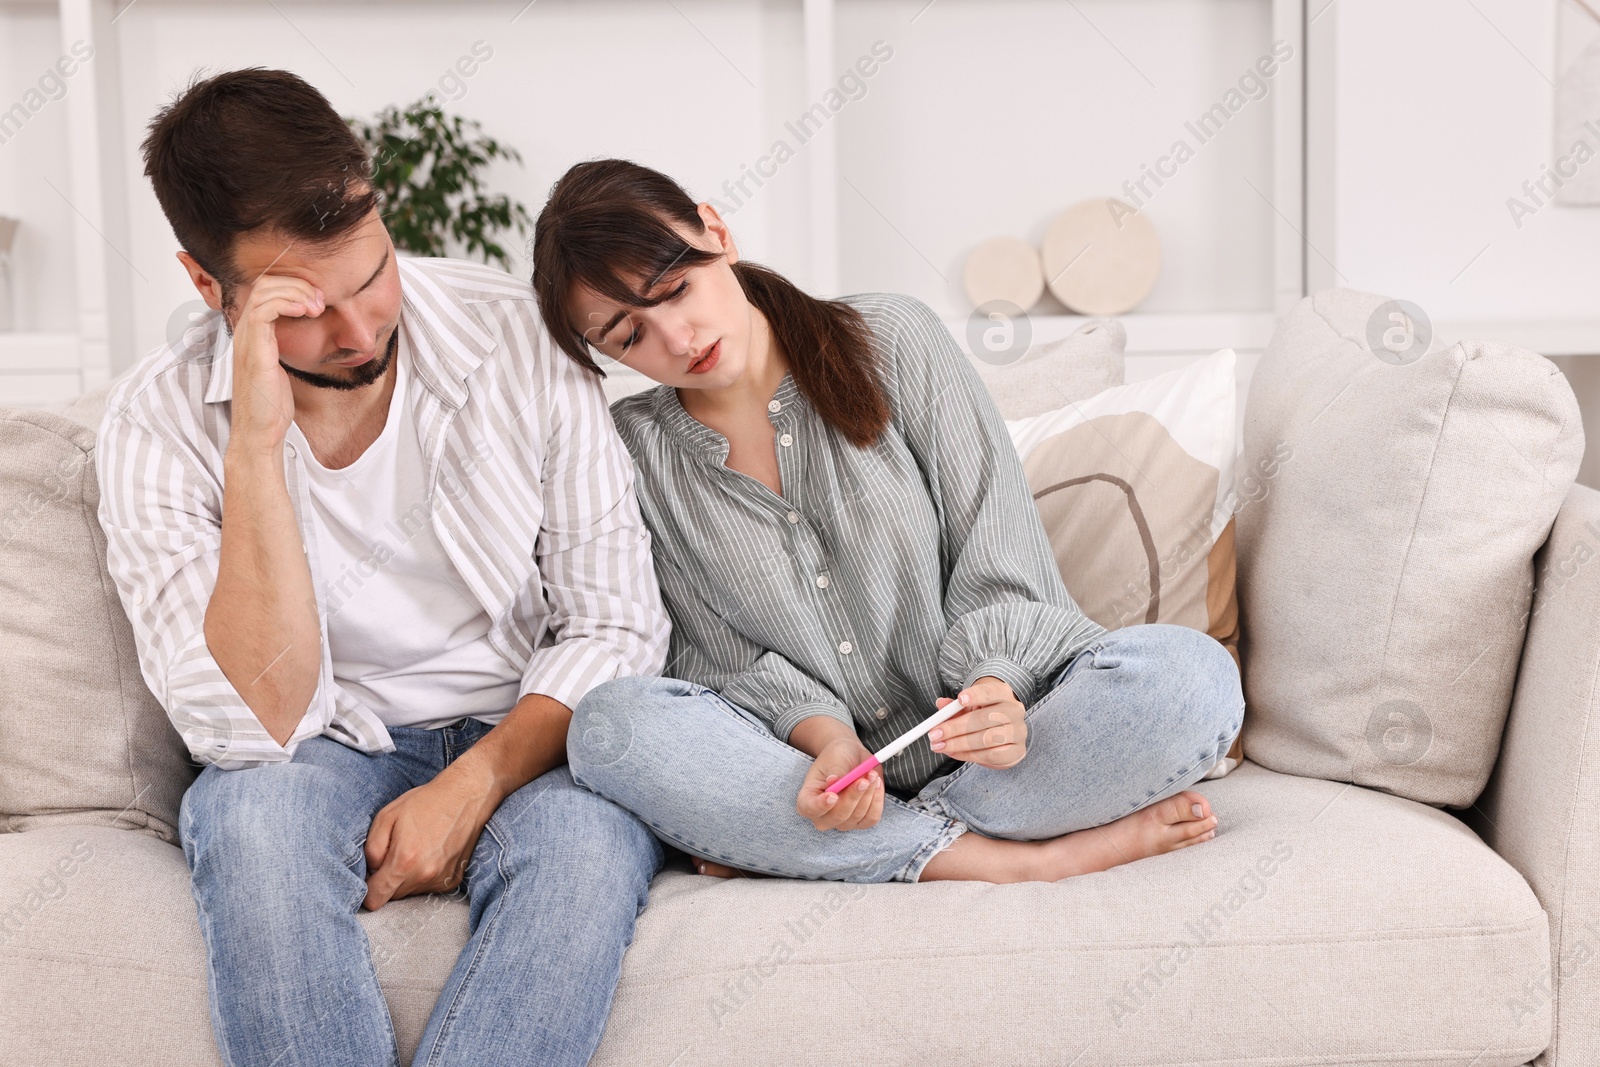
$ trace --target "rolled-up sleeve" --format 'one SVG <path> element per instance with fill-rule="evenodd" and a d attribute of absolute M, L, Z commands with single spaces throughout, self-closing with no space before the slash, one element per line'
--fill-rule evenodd
<path fill-rule="evenodd" d="M 186 456 L 174 435 L 159 433 L 140 416 L 122 407 L 122 397 L 113 393 L 98 435 L 96 454 L 100 499 L 98 516 L 107 538 L 107 566 L 133 630 L 142 675 L 197 763 L 237 769 L 290 760 L 301 739 L 320 733 L 332 714 L 325 684 L 321 680 L 305 715 L 286 746 L 274 740 L 225 675 L 208 648 L 204 633 L 205 614 L 217 577 L 221 548 L 222 488 Z"/>
<path fill-rule="evenodd" d="M 546 394 L 549 425 L 542 487 L 545 512 L 538 538 L 536 578 L 549 611 L 549 632 L 554 641 L 534 650 L 523 675 L 519 697 L 538 692 L 573 708 L 591 688 L 619 676 L 660 674 L 666 661 L 672 626 L 663 605 L 652 561 L 651 540 L 633 491 L 633 464 L 612 423 L 599 382 L 590 373 L 558 353 L 543 362 L 551 376 Z"/>
<path fill-rule="evenodd" d="M 666 674 L 693 679 L 761 719 L 778 738 L 787 742 L 791 732 L 802 720 L 822 714 L 856 729 L 848 707 L 826 686 L 794 665 L 789 659 L 748 639 L 723 620 L 700 595 L 697 588 L 667 559 L 658 557 L 657 572 L 675 623 Z"/>
<path fill-rule="evenodd" d="M 944 594 L 946 632 L 939 649 L 938 668 L 943 684 L 953 693 L 985 675 L 1006 681 L 1021 702 L 1030 705 L 1046 681 L 1077 652 L 1107 631 L 1083 614 L 1062 583 L 1026 479 L 1005 425 L 975 370 L 957 347 L 944 324 L 921 301 L 900 300 L 892 346 L 895 418 L 923 470 L 941 518 L 940 553 L 947 579 Z"/>

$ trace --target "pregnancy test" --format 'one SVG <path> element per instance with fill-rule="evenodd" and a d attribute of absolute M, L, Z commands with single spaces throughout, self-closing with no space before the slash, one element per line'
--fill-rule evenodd
<path fill-rule="evenodd" d="M 862 762 L 841 778 L 827 787 L 826 792 L 837 794 L 905 748 L 918 738 L 964 709 L 964 705 L 957 699 L 946 705 L 919 724 Z"/>

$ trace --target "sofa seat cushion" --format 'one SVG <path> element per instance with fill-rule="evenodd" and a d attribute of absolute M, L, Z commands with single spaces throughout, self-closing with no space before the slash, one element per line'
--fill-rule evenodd
<path fill-rule="evenodd" d="M 1198 784 L 1221 819 L 1218 837 L 1202 845 L 1054 884 L 896 883 L 867 886 L 765 879 L 712 880 L 673 864 L 658 877 L 629 953 L 596 1065 L 828 1063 L 870 1047 L 874 1063 L 1363 1064 L 1506 1067 L 1525 1064 L 1549 1042 L 1547 916 L 1522 878 L 1449 812 L 1360 787 L 1280 774 L 1246 761 L 1228 777 Z M 0 836 L 0 902 L 9 907 L 44 889 L 36 908 L 0 916 L 0 995 L 9 1023 L 0 1032 L 0 1062 L 214 1064 L 202 951 L 182 852 L 147 835 L 86 825 Z M 466 906 L 454 897 L 409 898 L 363 915 L 406 1061 L 467 934 Z"/>

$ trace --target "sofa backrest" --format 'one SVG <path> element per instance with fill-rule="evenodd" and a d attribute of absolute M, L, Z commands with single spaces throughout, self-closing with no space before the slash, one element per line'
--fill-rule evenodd
<path fill-rule="evenodd" d="M 1307 299 L 1281 323 L 1252 380 L 1239 477 L 1253 477 L 1253 459 L 1288 443 L 1294 455 L 1263 493 L 1242 491 L 1238 547 L 1246 693 L 1245 755 L 1275 770 L 1372 786 L 1429 803 L 1462 806 L 1476 796 L 1493 765 L 1521 645 L 1533 560 L 1582 454 L 1582 434 L 1572 393 L 1555 367 L 1535 354 L 1492 344 L 1457 345 L 1396 366 L 1374 355 L 1363 331 L 1384 298 L 1337 289 Z M 62 821 L 133 827 L 174 842 L 179 801 L 197 771 L 140 674 L 130 627 L 105 567 L 106 543 L 98 523 L 93 447 L 107 389 L 52 411 L 0 409 L 0 797 L 0 830 L 23 830 Z M 1032 412 L 1045 380 L 1056 394 L 1078 399 L 1123 381 L 1122 327 L 1101 322 L 1008 368 L 974 363 L 1007 418 Z M 628 382 L 611 382 L 608 393 L 630 391 Z"/>
<path fill-rule="evenodd" d="M 0 642 L 0 828 L 15 832 L 61 823 L 92 824 L 141 829 L 174 843 L 180 798 L 196 772 L 181 741 L 141 677 L 132 631 L 106 567 L 106 541 L 97 518 L 99 495 L 94 466 L 95 437 L 105 389 L 57 411 L 0 409 Z"/>

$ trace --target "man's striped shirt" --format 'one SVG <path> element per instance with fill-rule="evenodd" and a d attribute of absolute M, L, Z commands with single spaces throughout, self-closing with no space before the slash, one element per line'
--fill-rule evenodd
<path fill-rule="evenodd" d="M 425 464 L 426 516 L 492 622 L 486 639 L 522 675 L 519 697 L 539 692 L 572 707 L 594 686 L 616 676 L 661 673 L 670 633 L 651 561 L 651 543 L 632 490 L 633 468 L 607 413 L 601 382 L 558 350 L 542 325 L 530 285 L 482 265 L 450 260 L 400 259 L 403 320 L 415 353 L 412 403 Z M 133 626 L 143 675 L 197 761 L 233 769 L 289 760 L 300 740 L 323 734 L 366 752 L 392 751 L 395 745 L 377 714 L 338 685 L 332 673 L 324 605 L 319 605 L 322 657 L 320 679 L 305 715 L 285 746 L 273 740 L 212 657 L 204 636 L 204 618 L 219 568 L 224 460 L 229 438 L 233 369 L 232 343 L 219 314 L 213 313 L 179 342 L 150 354 L 113 388 L 99 434 L 97 459 L 109 569 Z M 323 590 L 303 458 L 286 442 L 283 467 L 316 590 Z"/>

